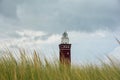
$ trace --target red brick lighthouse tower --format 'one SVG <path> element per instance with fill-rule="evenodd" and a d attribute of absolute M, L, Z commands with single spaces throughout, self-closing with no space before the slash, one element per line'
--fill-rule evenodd
<path fill-rule="evenodd" d="M 69 40 L 67 32 L 64 32 L 61 39 L 61 44 L 59 45 L 60 53 L 60 63 L 64 64 L 71 65 L 71 44 L 69 44 Z"/>

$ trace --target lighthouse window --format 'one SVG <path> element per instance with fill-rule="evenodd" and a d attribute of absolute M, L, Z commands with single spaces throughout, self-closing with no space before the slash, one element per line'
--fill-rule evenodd
<path fill-rule="evenodd" d="M 67 55 L 69 55 L 69 52 L 67 52 Z"/>

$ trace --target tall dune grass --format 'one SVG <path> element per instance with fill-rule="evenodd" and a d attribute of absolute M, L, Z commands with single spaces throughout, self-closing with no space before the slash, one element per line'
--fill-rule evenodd
<path fill-rule="evenodd" d="M 116 38 L 115 38 L 119 45 L 120 45 L 120 40 Z"/>
<path fill-rule="evenodd" d="M 0 58 L 0 80 L 120 80 L 120 65 L 115 63 L 110 59 L 111 63 L 112 64 L 107 64 L 103 62 L 102 61 L 100 66 L 96 65 L 89 64 L 89 65 L 74 66 L 68 67 L 70 66 L 62 65 L 63 64 L 58 65 L 57 62 L 53 64 L 50 64 L 46 59 L 44 64 L 34 50 L 34 52 L 33 58 L 29 58 L 29 60 L 23 52 L 21 52 L 21 57 L 19 61 L 18 61 L 10 54 L 9 56 Z"/>

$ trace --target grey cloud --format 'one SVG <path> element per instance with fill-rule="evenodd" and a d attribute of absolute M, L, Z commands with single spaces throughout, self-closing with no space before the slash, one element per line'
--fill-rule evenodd
<path fill-rule="evenodd" d="M 21 38 L 21 36 L 17 34 L 13 31 L 13 32 L 5 34 L 11 37 L 12 38 Z"/>
<path fill-rule="evenodd" d="M 18 4 L 22 2 L 24 0 L 19 1 L 21 0 L 0 0 L 0 14 L 6 17 L 13 18 L 17 18 L 17 8 Z"/>
<path fill-rule="evenodd" d="M 115 30 L 119 27 L 120 23 L 120 13 L 119 2 L 118 4 L 117 0 L 90 0 L 92 1 L 86 0 L 73 0 L 75 1 L 69 0 L 56 0 L 58 1 L 51 0 L 50 2 L 47 0 L 38 0 L 34 1 L 30 0 L 32 1 L 26 1 L 25 0 L 24 5 L 21 6 L 21 20 L 23 20 L 23 23 L 27 25 L 27 26 L 23 28 L 30 29 L 43 30 L 53 32 L 51 31 L 55 31 L 57 32 L 62 31 L 67 29 L 68 30 L 73 30 L 90 31 L 94 31 L 98 29 L 103 29 L 101 30 L 108 29 Z M 25 16 L 22 16 L 23 15 Z M 28 26 L 30 27 L 27 27 Z"/>
<path fill-rule="evenodd" d="M 7 17 L 17 17 L 20 19 L 17 21 L 11 22 L 11 20 L 3 23 L 3 25 L 10 24 L 5 27 L 6 28 L 11 31 L 20 29 L 21 30 L 29 29 L 36 30 L 40 30 L 46 31 L 51 33 L 54 32 L 58 33 L 59 32 L 67 30 L 74 30 L 85 31 L 89 32 L 99 30 L 99 29 L 103 30 L 108 29 L 116 31 L 120 26 L 120 4 L 118 1 L 118 0 L 83 0 L 1 0 L 0 5 L 0 14 L 1 14 Z M 9 11 L 8 9 L 9 7 Z M 4 27 L 3 28 L 4 30 Z"/>

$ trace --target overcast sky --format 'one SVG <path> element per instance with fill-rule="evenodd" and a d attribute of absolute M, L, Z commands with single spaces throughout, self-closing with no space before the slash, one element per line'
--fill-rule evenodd
<path fill-rule="evenodd" d="M 70 37 L 70 42 L 72 45 L 72 62 L 75 63 L 87 61 L 96 61 L 96 58 L 100 57 L 100 58 L 104 59 L 105 55 L 116 56 L 116 54 L 119 59 L 120 55 L 117 53 L 120 52 L 120 48 L 117 42 L 115 41 L 114 36 L 116 36 L 119 40 L 120 38 L 120 32 L 119 34 L 120 28 L 120 0 L 0 0 L 0 37 L 1 51 L 6 47 L 13 48 L 11 49 L 18 48 L 39 48 L 48 58 L 48 56 L 52 56 L 56 53 L 58 58 L 58 44 L 60 43 L 61 35 L 64 31 L 68 31 L 69 39 Z"/>

